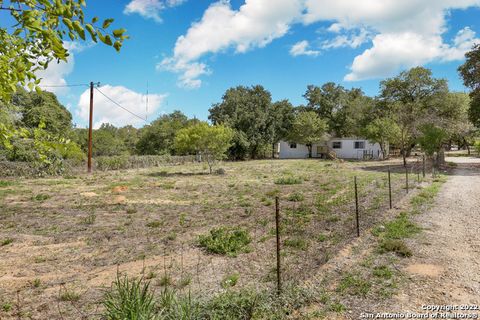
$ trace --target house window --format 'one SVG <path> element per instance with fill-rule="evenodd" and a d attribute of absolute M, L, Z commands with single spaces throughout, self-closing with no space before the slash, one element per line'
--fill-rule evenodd
<path fill-rule="evenodd" d="M 297 144 L 295 143 L 290 143 L 290 148 L 292 149 L 296 149 L 297 148 Z"/>
<path fill-rule="evenodd" d="M 354 144 L 354 148 L 357 149 L 364 149 L 365 147 L 365 142 L 363 141 L 355 141 Z"/>
<path fill-rule="evenodd" d="M 332 142 L 332 148 L 335 149 L 341 149 L 342 147 L 342 142 L 340 141 L 336 141 Z"/>

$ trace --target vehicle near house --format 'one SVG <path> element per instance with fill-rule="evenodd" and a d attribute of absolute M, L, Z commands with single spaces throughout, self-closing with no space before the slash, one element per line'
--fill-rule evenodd
<path fill-rule="evenodd" d="M 367 139 L 358 137 L 356 138 L 331 138 L 327 141 L 316 143 L 312 145 L 312 158 L 316 158 L 333 159 L 338 158 L 342 159 L 373 160 L 379 160 L 384 158 L 379 143 L 370 143 Z M 278 159 L 294 159 L 309 158 L 309 151 L 307 145 L 295 143 L 296 142 L 280 141 L 277 147 Z M 388 143 L 385 151 L 388 156 L 389 152 Z"/>

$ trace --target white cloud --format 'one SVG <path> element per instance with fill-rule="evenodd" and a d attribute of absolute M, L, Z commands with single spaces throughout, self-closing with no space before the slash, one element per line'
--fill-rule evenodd
<path fill-rule="evenodd" d="M 480 6 L 480 0 L 406 0 L 402 1 L 392 0 L 366 0 L 362 1 L 346 0 L 306 0 L 306 13 L 304 17 L 305 23 L 313 23 L 319 21 L 335 21 L 328 30 L 339 35 L 332 40 L 325 42 L 323 48 L 334 48 L 354 44 L 360 45 L 366 41 L 372 40 L 372 47 L 366 50 L 355 58 L 351 66 L 351 72 L 345 76 L 345 80 L 351 81 L 389 76 L 401 69 L 436 61 L 458 60 L 463 58 L 464 53 L 470 48 L 476 37 L 471 29 L 462 29 L 451 45 L 445 42 L 443 36 L 447 30 L 446 17 L 451 9 L 463 9 L 473 6 Z M 358 38 L 353 38 L 347 34 L 353 30 L 366 30 L 372 30 L 372 34 L 362 37 L 361 31 Z"/>
<path fill-rule="evenodd" d="M 290 54 L 293 56 L 307 55 L 308 56 L 317 56 L 320 52 L 320 51 L 308 49 L 309 45 L 309 43 L 306 39 L 302 41 L 298 42 L 292 46 L 290 50 Z"/>
<path fill-rule="evenodd" d="M 242 53 L 254 48 L 260 48 L 285 35 L 293 24 L 300 23 L 309 24 L 323 22 L 331 22 L 327 30 L 332 38 L 321 41 L 321 48 L 325 50 L 345 47 L 356 48 L 371 42 L 371 46 L 355 58 L 345 79 L 349 81 L 389 76 L 403 68 L 436 61 L 448 61 L 462 59 L 464 53 L 476 39 L 473 31 L 467 28 L 460 31 L 456 38 L 450 44 L 444 37 L 448 29 L 447 18 L 451 10 L 480 6 L 480 0 L 334 0 L 277 0 L 274 5 L 269 0 L 248 0 L 237 10 L 233 10 L 228 0 L 219 0 L 208 8 L 198 22 L 193 23 L 186 33 L 178 38 L 172 56 L 165 59 L 157 65 L 158 69 L 179 73 L 179 85 L 187 87 L 198 87 L 202 84 L 200 77 L 210 73 L 208 66 L 199 60 L 212 53 L 220 53 L 233 48 L 236 53 Z M 290 50 L 291 55 L 316 55 L 320 52 L 308 48 L 308 40 L 297 42 Z"/>
<path fill-rule="evenodd" d="M 200 21 L 193 23 L 185 35 L 178 37 L 174 50 L 173 57 L 166 58 L 156 67 L 180 73 L 180 84 L 192 84 L 194 88 L 202 85 L 199 76 L 208 74 L 208 67 L 203 63 L 198 63 L 197 60 L 208 53 L 218 53 L 233 47 L 237 53 L 243 53 L 253 48 L 264 47 L 275 39 L 284 36 L 293 22 L 301 17 L 303 0 L 277 0 L 274 5 L 268 0 L 248 0 L 237 10 L 233 10 L 228 1 L 222 0 L 209 6 Z"/>
<path fill-rule="evenodd" d="M 356 48 L 370 40 L 372 35 L 367 29 L 362 28 L 357 32 L 355 31 L 337 36 L 332 39 L 324 41 L 322 45 L 322 49 L 329 49 L 340 48 L 345 47 Z M 335 33 L 338 33 L 342 30 L 340 29 L 333 28 Z M 328 29 L 331 30 L 332 26 Z"/>
<path fill-rule="evenodd" d="M 150 116 L 157 112 L 167 95 L 165 94 L 148 94 L 149 101 L 147 114 L 146 109 L 146 96 L 142 94 L 121 86 L 114 86 L 106 85 L 99 88 L 104 94 L 125 108 L 141 117 Z M 119 127 L 129 124 L 136 126 L 144 124 L 143 120 L 135 116 L 123 109 L 117 106 L 104 96 L 97 91 L 94 91 L 94 128 L 99 128 L 102 123 L 109 123 Z M 80 97 L 77 110 L 77 115 L 86 122 L 89 118 L 90 91 L 86 90 Z"/>
<path fill-rule="evenodd" d="M 152 19 L 157 22 L 162 22 L 160 14 L 165 8 L 179 6 L 187 0 L 133 0 L 129 3 L 128 3 L 124 10 L 124 14 L 138 14 L 147 19 Z"/>

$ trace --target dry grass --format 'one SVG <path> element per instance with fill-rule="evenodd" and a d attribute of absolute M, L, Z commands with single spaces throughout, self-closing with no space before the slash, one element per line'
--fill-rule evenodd
<path fill-rule="evenodd" d="M 357 176 L 359 182 L 362 230 L 381 220 L 388 203 L 388 193 L 384 163 L 338 162 L 311 160 L 296 160 L 274 161 L 265 160 L 222 164 L 226 175 L 208 175 L 201 164 L 180 165 L 171 167 L 110 172 L 75 177 L 23 180 L 0 184 L 0 239 L 12 239 L 0 252 L 0 304 L 20 305 L 23 313 L 31 314 L 33 319 L 44 319 L 62 313 L 65 318 L 80 312 L 94 312 L 103 291 L 117 277 L 117 271 L 136 276 L 160 275 L 170 279 L 169 284 L 182 290 L 201 291 L 204 295 L 218 292 L 229 275 L 238 274 L 235 288 L 250 286 L 260 289 L 272 287 L 274 283 L 275 250 L 274 227 L 274 197 L 280 196 L 282 217 L 282 237 L 286 244 L 283 253 L 285 280 L 305 280 L 342 247 L 355 237 L 353 177 Z M 234 256 L 212 254 L 200 247 L 198 239 L 212 230 L 223 226 L 240 228 L 248 231 L 251 241 L 249 250 Z M 74 287 L 80 294 L 76 302 L 58 301 L 59 288 L 66 283 Z M 404 172 L 400 169 L 392 175 L 395 198 L 403 197 Z M 0 310 L 0 318 L 18 311 L 7 312 Z M 41 287 L 31 286 L 32 281 L 40 281 Z"/>

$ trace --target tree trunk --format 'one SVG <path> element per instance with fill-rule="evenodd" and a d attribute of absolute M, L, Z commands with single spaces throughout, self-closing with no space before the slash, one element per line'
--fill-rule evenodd
<path fill-rule="evenodd" d="M 308 153 L 308 158 L 312 158 L 312 144 L 307 144 L 308 151 L 309 155 Z"/>
<path fill-rule="evenodd" d="M 437 157 L 436 162 L 437 167 L 445 164 L 445 154 L 443 146 L 437 153 Z"/>
<path fill-rule="evenodd" d="M 272 143 L 272 159 L 276 158 L 275 157 L 275 147 L 276 143 Z"/>
<path fill-rule="evenodd" d="M 471 155 L 471 152 L 469 144 L 465 138 L 464 136 L 463 138 L 464 144 L 467 149 L 468 155 Z"/>

